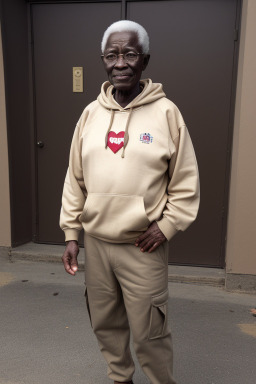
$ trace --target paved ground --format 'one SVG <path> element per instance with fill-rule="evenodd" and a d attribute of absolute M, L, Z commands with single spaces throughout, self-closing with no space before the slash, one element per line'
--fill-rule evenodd
<path fill-rule="evenodd" d="M 60 264 L 25 261 L 18 261 L 11 263 L 1 258 L 0 279 L 0 352 L 0 384 L 106 384 L 111 382 L 106 376 L 106 367 L 98 350 L 96 340 L 90 328 L 83 295 L 84 291 L 83 272 L 79 272 L 75 278 L 66 274 Z M 256 318 L 250 314 L 250 308 L 256 307 L 256 295 L 228 293 L 223 288 L 191 284 L 169 283 L 170 299 L 170 323 L 173 333 L 175 357 L 175 374 L 178 384 L 256 384 Z M 147 381 L 138 367 L 135 377 L 136 384 L 146 384 Z"/>

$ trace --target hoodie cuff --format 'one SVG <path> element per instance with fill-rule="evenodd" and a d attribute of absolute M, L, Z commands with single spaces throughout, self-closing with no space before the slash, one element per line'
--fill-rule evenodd
<path fill-rule="evenodd" d="M 77 229 L 68 228 L 70 229 L 64 229 L 65 236 L 65 240 L 66 242 L 69 241 L 74 240 L 78 241 L 80 230 L 75 230 Z"/>
<path fill-rule="evenodd" d="M 158 226 L 161 231 L 164 235 L 168 241 L 175 235 L 178 231 L 170 221 L 164 217 L 161 220 L 157 221 Z"/>

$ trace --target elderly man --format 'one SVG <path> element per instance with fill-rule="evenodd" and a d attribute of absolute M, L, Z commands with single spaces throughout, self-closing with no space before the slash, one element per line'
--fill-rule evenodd
<path fill-rule="evenodd" d="M 152 384 L 175 384 L 172 369 L 172 345 L 168 322 L 168 241 L 180 230 L 185 230 L 196 217 L 199 203 L 199 189 L 197 164 L 191 140 L 181 114 L 175 105 L 165 97 L 161 84 L 152 83 L 151 79 L 139 80 L 149 61 L 149 41 L 147 33 L 143 27 L 131 21 L 120 21 L 111 25 L 105 32 L 102 42 L 102 59 L 109 81 L 103 84 L 97 100 L 88 105 L 83 112 L 75 130 L 71 148 L 69 166 L 64 185 L 60 223 L 65 233 L 66 248 L 62 259 L 67 272 L 74 276 L 77 270 L 78 240 L 79 231 L 84 227 L 85 235 L 85 273 L 87 305 L 93 329 L 108 365 L 108 375 L 116 383 L 132 383 L 134 364 L 130 351 L 130 328 L 133 335 L 134 347 L 141 367 Z"/>

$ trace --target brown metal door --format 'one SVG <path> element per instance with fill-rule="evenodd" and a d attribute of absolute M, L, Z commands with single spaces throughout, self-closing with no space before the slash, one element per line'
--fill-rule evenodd
<path fill-rule="evenodd" d="M 103 31 L 113 22 L 121 18 L 121 3 L 103 3 L 49 4 L 33 4 L 32 9 L 34 52 L 35 103 L 36 109 L 35 117 L 37 142 L 42 142 L 37 149 L 37 188 L 38 192 L 37 205 L 37 228 L 36 241 L 44 243 L 63 243 L 64 239 L 63 233 L 59 228 L 59 216 L 63 184 L 68 162 L 68 157 L 70 145 L 75 126 L 85 106 L 96 98 L 99 93 L 102 82 L 106 80 L 100 56 L 100 45 Z M 72 67 L 84 67 L 84 93 L 73 93 Z"/>
<path fill-rule="evenodd" d="M 189 0 L 179 1 L 161 1 L 129 2 L 127 19 L 135 20 L 145 26 L 150 36 L 150 49 L 152 54 L 148 68 L 145 76 L 150 77 L 156 82 L 163 83 L 166 94 L 178 106 L 182 113 L 191 134 L 199 165 L 201 188 L 201 201 L 198 219 L 185 233 L 179 233 L 171 242 L 169 261 L 173 263 L 215 266 L 222 266 L 224 262 L 224 255 L 221 251 L 223 239 L 224 223 L 223 213 L 227 210 L 225 199 L 225 188 L 228 176 L 228 161 L 230 110 L 234 49 L 234 34 L 236 19 L 236 0 Z"/>
<path fill-rule="evenodd" d="M 189 128 L 195 148 L 199 165 L 201 184 L 201 204 L 198 219 L 184 234 L 179 234 L 171 241 L 170 258 L 171 263 L 213 266 L 222 266 L 224 262 L 224 255 L 221 251 L 224 229 L 223 212 L 228 209 L 225 204 L 225 188 L 228 176 L 228 163 L 230 108 L 234 51 L 234 34 L 236 15 L 236 0 L 176 0 L 172 1 L 127 1 L 127 18 L 141 23 L 149 31 L 152 55 L 145 77 L 151 77 L 153 81 L 163 83 L 168 97 L 178 105 Z M 121 17 L 121 7 L 119 3 L 78 3 L 74 4 L 36 4 L 32 6 L 33 26 L 37 140 L 44 142 L 44 148 L 38 148 L 38 218 L 37 241 L 48 243 L 63 243 L 63 235 L 58 226 L 60 202 L 64 178 L 67 166 L 70 143 L 74 128 L 83 108 L 98 95 L 101 84 L 106 78 L 100 59 L 100 43 L 103 32 L 108 25 Z M 74 66 L 84 66 L 84 94 L 72 93 L 72 70 Z"/>

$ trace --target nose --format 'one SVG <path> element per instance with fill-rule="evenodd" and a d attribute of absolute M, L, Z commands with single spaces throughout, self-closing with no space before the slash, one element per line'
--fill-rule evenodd
<path fill-rule="evenodd" d="M 125 62 L 124 58 L 122 54 L 119 54 L 117 58 L 117 60 L 115 64 L 115 67 L 120 68 L 126 67 L 127 65 L 126 60 Z"/>

